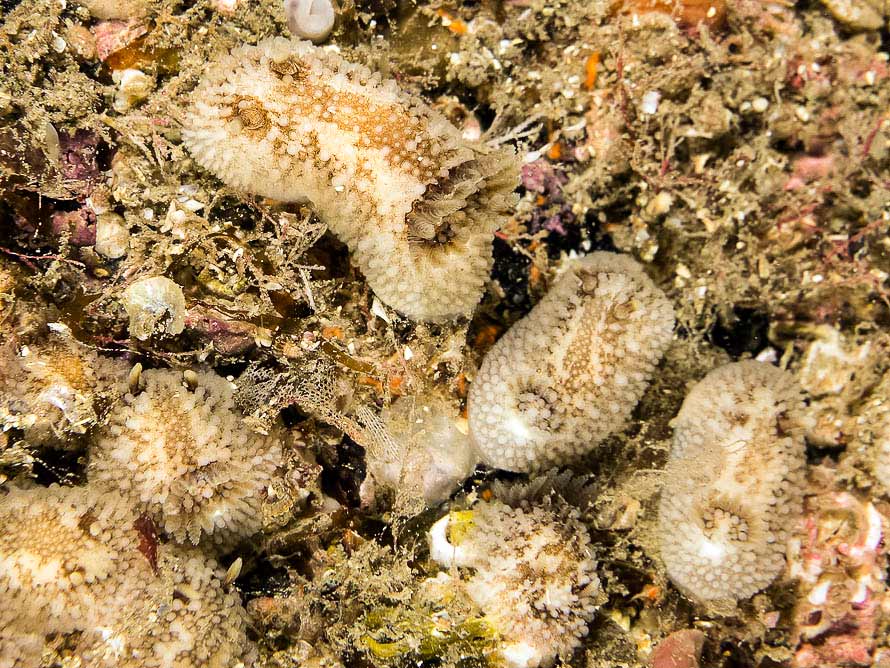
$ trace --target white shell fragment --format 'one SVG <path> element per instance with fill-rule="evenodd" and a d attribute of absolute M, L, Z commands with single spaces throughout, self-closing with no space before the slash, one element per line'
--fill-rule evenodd
<path fill-rule="evenodd" d="M 324 41 L 332 31 L 336 18 L 336 14 L 331 0 L 284 0 L 284 9 L 287 20 L 288 29 L 295 36 L 303 39 L 307 39 L 317 43 Z"/>
<path fill-rule="evenodd" d="M 173 281 L 165 277 L 158 276 L 139 280 L 131 285 L 123 294 L 123 303 L 129 317 L 129 329 L 131 336 L 141 340 L 146 340 L 156 334 L 177 335 L 183 331 L 186 305 L 181 287 Z"/>
<path fill-rule="evenodd" d="M 117 259 L 126 255 L 129 248 L 129 231 L 122 217 L 116 213 L 108 212 L 97 216 L 95 249 L 97 254 L 109 259 Z"/>

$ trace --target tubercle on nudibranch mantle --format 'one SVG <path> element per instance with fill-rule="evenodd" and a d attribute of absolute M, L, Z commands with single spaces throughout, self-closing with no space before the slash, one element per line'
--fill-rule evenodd
<path fill-rule="evenodd" d="M 513 192 L 518 183 L 518 162 L 513 148 L 463 140 L 461 132 L 419 98 L 400 91 L 395 83 L 308 42 L 276 38 L 236 49 L 213 64 L 194 94 L 194 102 L 186 120 L 185 143 L 197 161 L 235 189 L 286 201 L 309 200 L 332 232 L 348 245 L 354 259 L 380 300 L 415 320 L 440 321 L 470 314 L 480 299 L 492 265 L 492 238 L 517 200 Z"/>

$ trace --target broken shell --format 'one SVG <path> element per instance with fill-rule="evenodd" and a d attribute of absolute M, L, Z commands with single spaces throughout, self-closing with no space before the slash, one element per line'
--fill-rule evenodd
<path fill-rule="evenodd" d="M 113 106 L 118 113 L 124 113 L 143 100 L 154 90 L 155 81 L 152 77 L 137 69 L 126 69 L 124 70 L 115 70 L 112 74 L 113 81 L 118 85 L 118 90 L 115 95 Z"/>
<path fill-rule="evenodd" d="M 123 298 L 124 306 L 130 319 L 129 326 L 130 334 L 140 340 L 145 340 L 154 334 L 176 335 L 184 330 L 185 300 L 181 287 L 171 280 L 162 276 L 156 276 L 139 280 L 131 285 L 124 293 Z"/>
<path fill-rule="evenodd" d="M 284 7 L 288 28 L 293 35 L 304 39 L 308 39 L 316 43 L 322 42 L 327 38 L 334 26 L 336 15 L 331 0 L 285 0 Z"/>
<path fill-rule="evenodd" d="M 224 580 L 224 586 L 228 587 L 238 578 L 241 572 L 243 564 L 243 559 L 239 557 L 228 567 Z"/>
<path fill-rule="evenodd" d="M 115 213 L 108 212 L 97 216 L 95 249 L 98 254 L 109 259 L 117 259 L 127 255 L 129 244 L 129 231 L 122 217 Z"/>

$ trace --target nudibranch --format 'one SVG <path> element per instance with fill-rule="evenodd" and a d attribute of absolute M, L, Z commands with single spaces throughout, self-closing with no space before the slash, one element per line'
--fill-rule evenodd
<path fill-rule="evenodd" d="M 594 449 L 603 439 L 623 428 L 649 383 L 655 369 L 672 338 L 674 315 L 670 302 L 633 258 L 609 252 L 595 252 L 570 264 L 545 297 L 495 344 L 485 357 L 468 395 L 469 430 L 483 463 L 496 468 L 523 472 L 564 464 Z"/>
<path fill-rule="evenodd" d="M 674 421 L 674 438 L 660 504 L 659 517 L 662 556 L 670 579 L 686 594 L 699 601 L 733 601 L 749 597 L 771 583 L 784 569 L 787 538 L 795 520 L 801 515 L 805 467 L 804 431 L 806 427 L 802 392 L 790 373 L 767 364 L 749 360 L 718 367 L 691 389 Z"/>
<path fill-rule="evenodd" d="M 364 66 L 348 62 L 338 54 L 304 41 L 272 38 L 253 46 L 241 46 L 211 65 L 196 91 L 185 122 L 184 141 L 196 161 L 234 189 L 284 201 L 309 201 L 332 232 L 350 248 L 353 259 L 380 300 L 413 320 L 443 321 L 470 314 L 482 296 L 491 266 L 493 233 L 501 226 L 517 199 L 513 192 L 518 184 L 518 161 L 513 148 L 465 140 L 457 128 L 417 96 L 409 95 Z"/>

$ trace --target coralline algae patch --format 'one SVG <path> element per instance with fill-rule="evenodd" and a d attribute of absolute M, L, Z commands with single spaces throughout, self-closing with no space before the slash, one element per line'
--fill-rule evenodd
<path fill-rule="evenodd" d="M 659 508 L 661 553 L 671 580 L 687 595 L 699 601 L 733 601 L 746 598 L 770 584 L 785 567 L 785 543 L 801 513 L 805 463 L 803 434 L 806 424 L 801 391 L 790 374 L 764 363 L 748 361 L 718 367 L 692 388 L 673 424 L 675 432 Z"/>
<path fill-rule="evenodd" d="M 193 96 L 194 101 L 185 122 L 184 141 L 197 161 L 235 189 L 287 201 L 310 201 L 321 218 L 346 245 L 379 299 L 413 319 L 438 321 L 469 315 L 480 299 L 491 268 L 493 235 L 517 200 L 512 192 L 518 183 L 518 165 L 512 148 L 495 148 L 480 142 L 466 142 L 457 129 L 420 99 L 401 92 L 395 83 L 307 42 L 278 38 L 239 48 L 214 63 Z"/>

